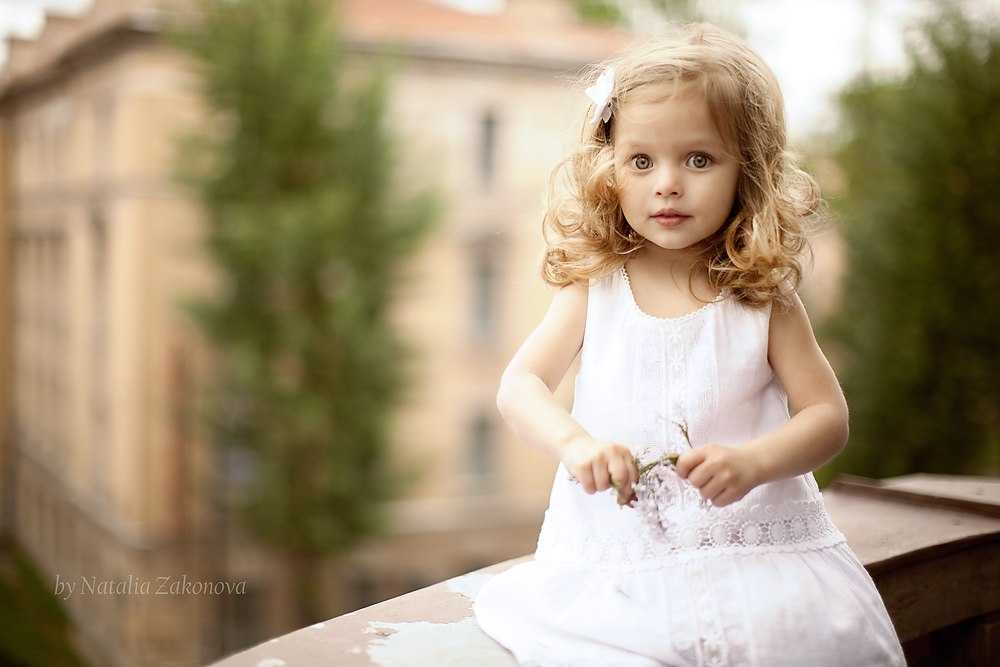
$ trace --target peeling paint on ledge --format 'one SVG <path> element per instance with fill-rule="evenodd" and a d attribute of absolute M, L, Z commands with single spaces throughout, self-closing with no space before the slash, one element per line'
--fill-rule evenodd
<path fill-rule="evenodd" d="M 250 648 L 215 663 L 213 667 L 264 667 L 336 665 L 342 667 L 516 667 L 516 662 L 509 652 L 482 633 L 474 616 L 473 603 L 483 585 L 494 576 L 531 556 L 493 565 L 486 569 L 462 575 L 387 601 L 309 626 Z"/>
<path fill-rule="evenodd" d="M 474 664 L 478 667 L 505 666 L 510 664 L 509 658 L 497 661 L 497 646 L 483 634 L 472 616 L 457 622 L 437 624 L 421 621 L 405 623 L 393 623 L 370 621 L 365 632 L 380 635 L 369 643 L 367 651 L 372 662 L 381 667 L 411 667 L 415 665 L 433 665 L 437 667 L 467 667 Z"/>
<path fill-rule="evenodd" d="M 463 595 L 471 600 L 475 599 L 484 584 L 496 575 L 492 573 L 477 572 L 473 572 L 447 580 L 445 583 L 449 591 Z"/>

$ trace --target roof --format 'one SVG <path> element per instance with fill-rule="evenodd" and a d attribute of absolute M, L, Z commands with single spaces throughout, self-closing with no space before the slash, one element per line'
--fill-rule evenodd
<path fill-rule="evenodd" d="M 460 59 L 543 65 L 558 67 L 583 64 L 602 59 L 628 42 L 631 37 L 626 31 L 583 22 L 571 11 L 529 11 L 513 1 L 505 11 L 488 14 L 463 12 L 424 0 L 343 0 L 344 29 L 348 40 L 357 43 L 396 44 L 415 55 L 456 57 Z"/>
<path fill-rule="evenodd" d="M 571 69 L 602 59 L 630 40 L 627 31 L 582 22 L 571 10 L 557 11 L 569 0 L 507 0 L 508 9 L 493 13 L 471 13 L 450 8 L 425 0 L 340 0 L 343 19 L 343 30 L 348 47 L 360 51 L 394 51 L 405 56 L 485 64 L 522 66 L 559 70 Z M 178 6 L 161 0 L 95 0 L 90 10 L 75 18 L 51 17 L 35 40 L 12 39 L 9 61 L 0 74 L 0 97 L 47 82 L 78 55 L 92 50 L 95 44 L 108 45 L 129 34 L 151 34 L 159 31 L 162 20 L 158 6 Z M 552 11 L 540 10 L 552 6 Z"/>

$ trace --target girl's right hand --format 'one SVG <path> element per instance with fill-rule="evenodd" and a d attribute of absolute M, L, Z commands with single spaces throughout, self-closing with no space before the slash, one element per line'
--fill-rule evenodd
<path fill-rule="evenodd" d="M 585 492 L 591 494 L 613 488 L 617 489 L 620 503 L 627 502 L 632 496 L 632 486 L 638 482 L 639 474 L 634 456 L 628 448 L 621 444 L 605 442 L 588 436 L 576 438 L 567 444 L 562 451 L 561 459 L 572 477 L 578 481 Z"/>

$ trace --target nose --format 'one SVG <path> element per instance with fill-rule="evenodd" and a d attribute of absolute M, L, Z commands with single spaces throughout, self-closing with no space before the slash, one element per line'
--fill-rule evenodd
<path fill-rule="evenodd" d="M 680 174 L 679 170 L 666 166 L 661 166 L 657 173 L 656 188 L 656 196 L 680 196 L 682 193 Z"/>

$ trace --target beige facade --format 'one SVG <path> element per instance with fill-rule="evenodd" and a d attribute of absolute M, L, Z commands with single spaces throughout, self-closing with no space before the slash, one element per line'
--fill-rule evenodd
<path fill-rule="evenodd" d="M 217 480 L 209 447 L 191 413 L 211 366 L 209 353 L 179 304 L 211 287 L 211 272 L 199 251 L 199 209 L 171 182 L 176 140 L 203 117 L 191 92 L 192 70 L 160 37 L 164 17 L 154 0 L 95 0 L 92 10 L 78 18 L 52 18 L 35 41 L 14 40 L 0 86 L 0 269 L 4 271 L 0 352 L 2 526 L 34 557 L 76 623 L 83 652 L 94 665 L 194 665 L 290 628 L 288 589 L 274 561 L 244 538 L 214 503 Z M 515 440 L 497 418 L 493 403 L 498 374 L 543 310 L 549 296 L 535 275 L 540 246 L 539 215 L 549 172 L 575 133 L 581 92 L 569 86 L 571 74 L 625 42 L 624 36 L 580 24 L 562 0 L 511 0 L 502 15 L 468 15 L 421 0 L 354 0 L 345 3 L 345 35 L 358 64 L 392 46 L 394 68 L 389 127 L 400 139 L 407 177 L 442 194 L 444 215 L 408 274 L 396 316 L 419 355 L 415 388 L 395 427 L 397 460 L 421 473 L 405 498 L 392 506 L 393 532 L 326 572 L 331 615 L 532 550 L 554 464 Z M 187 588 L 157 596 L 158 585 L 185 581 L 245 583 L 242 594 L 214 594 Z"/>

